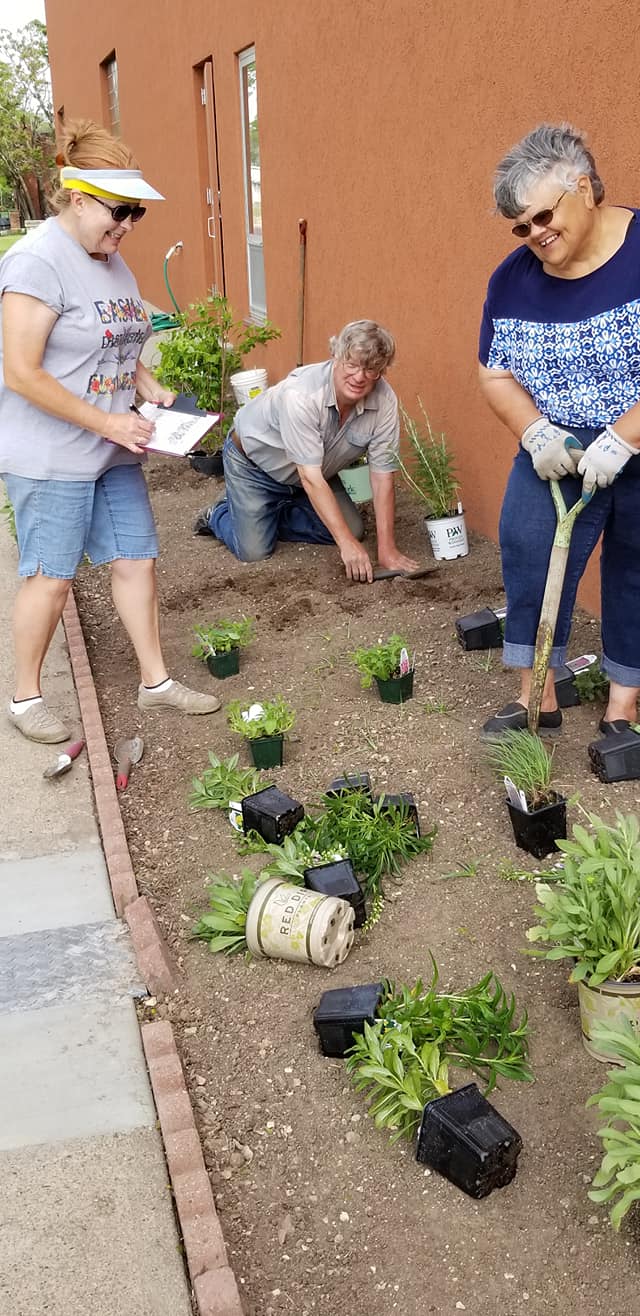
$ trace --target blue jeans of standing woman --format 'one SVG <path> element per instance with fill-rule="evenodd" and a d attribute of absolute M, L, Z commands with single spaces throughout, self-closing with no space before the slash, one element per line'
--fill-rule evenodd
<path fill-rule="evenodd" d="M 272 554 L 278 540 L 319 544 L 335 544 L 333 537 L 314 509 L 302 487 L 276 481 L 238 450 L 231 437 L 227 436 L 223 448 L 223 457 L 226 497 L 213 507 L 208 522 L 213 534 L 224 543 L 236 557 L 245 562 L 262 560 Z M 342 514 L 352 534 L 361 540 L 365 529 L 360 515 L 337 476 L 328 482 L 337 500 Z"/>
<path fill-rule="evenodd" d="M 550 663 L 552 667 L 560 666 L 565 659 L 577 589 L 592 551 L 602 534 L 601 573 L 601 598 L 603 669 L 611 680 L 623 686 L 640 687 L 640 456 L 629 459 L 620 476 L 609 487 L 596 490 L 574 524 Z M 507 608 L 503 661 L 507 667 L 532 668 L 536 635 L 556 523 L 556 512 L 548 482 L 538 478 L 528 454 L 520 448 L 515 458 L 507 486 L 500 519 L 500 541 Z M 582 478 L 568 476 L 559 483 L 568 509 L 581 496 Z M 571 428 L 586 449 L 601 430 Z"/>

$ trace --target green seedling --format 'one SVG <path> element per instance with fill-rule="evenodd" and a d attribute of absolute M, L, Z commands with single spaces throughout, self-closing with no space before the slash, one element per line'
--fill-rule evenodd
<path fill-rule="evenodd" d="M 588 668 L 575 674 L 573 682 L 578 693 L 581 702 L 605 701 L 608 697 L 609 687 L 609 680 L 598 664 L 593 664 Z"/>
<path fill-rule="evenodd" d="M 426 715 L 437 714 L 446 715 L 453 709 L 444 699 L 427 700 L 423 706 Z"/>
<path fill-rule="evenodd" d="M 227 711 L 228 724 L 232 730 L 247 739 L 255 739 L 266 736 L 272 736 L 285 733 L 293 726 L 295 719 L 295 712 L 280 695 L 271 700 L 262 702 L 262 714 L 249 720 L 243 717 L 243 713 L 249 713 L 252 705 L 236 700 L 229 704 Z"/>
<path fill-rule="evenodd" d="M 386 642 L 375 645 L 368 649 L 361 648 L 349 655 L 361 675 L 361 685 L 363 689 L 371 688 L 374 678 L 385 681 L 399 675 L 401 651 L 408 648 L 407 642 L 401 635 L 393 634 Z"/>
<path fill-rule="evenodd" d="M 477 876 L 479 867 L 481 860 L 472 860 L 461 864 L 458 868 L 442 874 L 435 878 L 435 880 L 443 880 L 461 878 L 469 878 Z"/>
<path fill-rule="evenodd" d="M 212 953 L 220 952 L 229 955 L 248 951 L 246 939 L 246 922 L 248 909 L 261 877 L 245 868 L 239 881 L 224 874 L 213 877 L 208 887 L 209 901 L 209 911 L 201 916 L 192 931 L 192 938 L 207 940 Z"/>
<path fill-rule="evenodd" d="M 222 619 L 210 624 L 202 624 L 195 628 L 196 643 L 191 651 L 193 655 L 203 660 L 221 653 L 225 653 L 237 648 L 243 648 L 252 643 L 255 638 L 255 619 L 245 617 L 237 621 Z"/>
<path fill-rule="evenodd" d="M 209 765 L 200 778 L 193 778 L 189 803 L 191 809 L 228 809 L 231 802 L 239 802 L 248 795 L 253 794 L 271 784 L 263 780 L 258 770 L 238 768 L 239 754 L 234 755 L 226 760 L 219 759 L 209 751 Z"/>

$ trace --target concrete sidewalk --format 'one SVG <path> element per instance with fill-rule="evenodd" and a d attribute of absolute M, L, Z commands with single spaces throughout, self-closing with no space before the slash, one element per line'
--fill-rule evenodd
<path fill-rule="evenodd" d="M 144 994 L 126 924 L 116 919 L 94 811 L 85 753 L 61 779 L 46 782 L 41 774 L 62 748 L 28 743 L 7 720 L 3 711 L 13 689 L 9 615 L 16 586 L 16 551 L 6 527 L 0 529 L 0 589 L 4 620 L 0 643 L 0 953 L 0 1312 L 15 1316 L 191 1316 L 193 1311 L 174 1217 L 168 1175 L 135 1012 L 135 995 Z M 44 683 L 48 702 L 82 738 L 82 730 L 63 632 L 59 627 L 47 662 Z"/>

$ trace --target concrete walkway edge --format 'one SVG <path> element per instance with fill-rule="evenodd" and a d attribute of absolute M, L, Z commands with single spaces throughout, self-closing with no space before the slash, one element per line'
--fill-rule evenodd
<path fill-rule="evenodd" d="M 142 1040 L 159 1121 L 190 1276 L 200 1316 L 244 1316 L 235 1277 L 228 1265 L 226 1250 L 171 1023 L 163 1021 L 142 1026 Z M 125 834 L 98 700 L 75 601 L 71 591 L 62 617 L 81 714 L 105 859 L 116 912 L 128 922 L 140 972 L 152 994 L 169 994 L 177 989 L 177 970 L 148 901 L 139 895 Z"/>

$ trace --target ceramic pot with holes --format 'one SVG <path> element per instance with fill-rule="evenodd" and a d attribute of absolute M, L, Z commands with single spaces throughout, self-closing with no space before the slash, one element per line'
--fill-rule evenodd
<path fill-rule="evenodd" d="M 345 900 L 316 893 L 278 878 L 271 878 L 259 884 L 248 910 L 246 924 L 246 941 L 251 954 L 258 957 L 264 956 L 309 963 L 331 968 L 343 962 L 347 957 L 353 944 L 355 915 L 352 906 Z"/>

